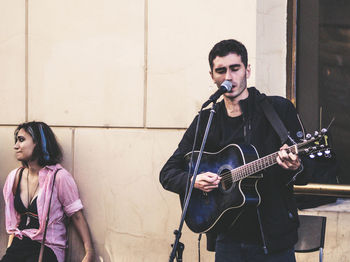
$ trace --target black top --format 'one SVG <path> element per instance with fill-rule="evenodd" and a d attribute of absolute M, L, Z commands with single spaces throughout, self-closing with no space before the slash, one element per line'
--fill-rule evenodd
<path fill-rule="evenodd" d="M 25 207 L 22 200 L 20 196 L 20 185 L 23 173 L 23 169 L 22 169 L 19 174 L 19 180 L 14 199 L 14 205 L 15 209 L 20 215 L 21 216 L 20 221 L 18 228 L 18 229 L 22 230 L 27 229 L 37 229 L 39 228 L 39 224 L 37 206 L 37 197 L 35 197 L 33 201 L 29 204 L 28 208 Z"/>
<path fill-rule="evenodd" d="M 232 228 L 225 233 L 230 234 L 230 238 L 234 239 L 241 242 L 252 243 L 261 243 L 261 238 L 259 226 L 257 217 L 256 208 L 245 210 L 237 221 Z M 244 133 L 244 122 L 243 115 L 236 117 L 230 117 L 224 112 L 222 126 L 222 138 L 225 144 L 241 144 L 245 142 Z"/>

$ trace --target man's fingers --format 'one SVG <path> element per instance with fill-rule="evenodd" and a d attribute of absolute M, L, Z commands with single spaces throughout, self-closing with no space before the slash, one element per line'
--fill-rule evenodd
<path fill-rule="evenodd" d="M 218 187 L 219 182 L 220 184 L 221 177 L 216 174 L 208 172 L 200 174 L 199 175 L 198 173 L 195 184 L 195 188 L 199 189 L 205 192 L 209 192 Z"/>

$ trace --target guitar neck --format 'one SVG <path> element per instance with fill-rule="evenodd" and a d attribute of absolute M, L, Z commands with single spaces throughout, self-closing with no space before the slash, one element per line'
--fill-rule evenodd
<path fill-rule="evenodd" d="M 277 164 L 277 160 L 278 152 L 276 152 L 271 154 L 241 166 L 231 171 L 232 179 L 233 177 L 233 182 L 236 182 L 256 173 L 258 173 L 269 167 L 273 166 L 273 165 Z M 297 153 L 297 145 L 294 145 L 286 149 L 288 153 L 289 152 Z"/>

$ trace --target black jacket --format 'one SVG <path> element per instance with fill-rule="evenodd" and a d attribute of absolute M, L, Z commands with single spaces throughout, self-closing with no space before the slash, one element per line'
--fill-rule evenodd
<path fill-rule="evenodd" d="M 259 207 L 261 214 L 262 227 L 267 247 L 270 252 L 291 248 L 297 241 L 297 228 L 299 224 L 296 205 L 293 196 L 293 187 L 292 183 L 288 185 L 295 172 L 287 171 L 276 165 L 265 170 L 263 179 L 260 180 L 258 186 L 262 201 Z M 252 144 L 257 148 L 260 157 L 278 151 L 281 146 L 280 139 L 266 118 L 260 104 L 263 99 L 267 99 L 273 106 L 289 132 L 291 137 L 295 138 L 297 133 L 301 129 L 294 106 L 290 101 L 284 98 L 275 96 L 265 96 L 253 87 L 248 89 L 249 95 L 247 99 L 240 101 L 240 105 L 243 112 L 244 137 L 245 143 Z M 186 187 L 188 176 L 184 160 L 184 155 L 192 150 L 197 119 L 197 116 L 185 133 L 177 149 L 164 166 L 160 173 L 160 181 L 164 188 L 172 192 L 184 194 Z M 223 130 L 225 126 L 224 120 L 227 115 L 225 106 L 223 101 L 217 105 L 216 113 L 213 118 L 206 145 L 205 151 L 212 152 L 216 152 L 228 144 L 233 143 Z M 195 149 L 199 150 L 204 133 L 210 110 L 204 110 L 201 116 L 199 128 L 199 132 Z M 243 230 L 252 228 L 247 221 L 250 221 L 251 214 L 247 213 L 246 217 L 242 218 L 240 223 L 239 230 L 233 233 L 235 238 L 243 240 L 246 236 Z M 259 243 L 260 235 L 256 235 L 255 238 Z"/>

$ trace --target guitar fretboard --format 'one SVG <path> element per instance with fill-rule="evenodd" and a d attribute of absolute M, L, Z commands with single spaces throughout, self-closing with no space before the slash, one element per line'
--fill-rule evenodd
<path fill-rule="evenodd" d="M 232 182 L 236 182 L 256 173 L 260 172 L 265 169 L 276 164 L 277 160 L 278 152 L 276 152 L 271 154 L 253 161 L 249 163 L 234 169 L 230 171 L 232 178 Z M 297 146 L 295 145 L 288 148 L 287 151 L 294 153 L 298 152 L 297 151 Z"/>

